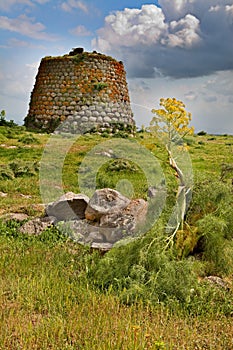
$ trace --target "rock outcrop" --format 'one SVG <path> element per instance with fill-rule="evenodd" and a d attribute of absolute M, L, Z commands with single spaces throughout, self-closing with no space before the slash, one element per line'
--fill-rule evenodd
<path fill-rule="evenodd" d="M 62 196 L 56 201 L 47 205 L 46 210 L 47 215 L 56 217 L 57 222 L 58 221 L 66 221 L 74 219 L 84 219 L 85 217 L 85 211 L 87 207 L 89 200 L 89 199 L 86 195 L 82 194 L 76 194 L 72 192 L 68 192 Z"/>
<path fill-rule="evenodd" d="M 104 189 L 96 190 L 90 200 L 86 195 L 69 192 L 62 196 L 54 202 L 47 205 L 45 210 L 48 216 L 41 218 L 36 218 L 25 223 L 21 228 L 21 232 L 32 234 L 39 234 L 49 226 L 56 224 L 60 230 L 67 234 L 75 241 L 81 244 L 88 245 L 93 248 L 104 250 L 110 250 L 116 243 L 125 241 L 137 237 L 137 228 L 144 223 L 146 219 L 148 207 L 147 202 L 142 199 L 137 199 L 131 200 L 115 190 L 108 188 Z"/>

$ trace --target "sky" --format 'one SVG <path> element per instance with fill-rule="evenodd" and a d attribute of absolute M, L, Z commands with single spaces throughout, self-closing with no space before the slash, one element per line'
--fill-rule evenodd
<path fill-rule="evenodd" d="M 83 47 L 87 52 L 95 50 L 123 61 L 126 72 L 132 108 L 137 126 L 148 126 L 153 116 L 151 112 L 152 108 L 158 109 L 160 98 L 174 97 L 184 102 L 187 111 L 192 113 L 192 124 L 197 132 L 202 130 L 215 134 L 233 134 L 233 4 L 233 0 L 159 0 L 155 1 L 123 0 L 16 0 L 0 0 L 0 111 L 5 109 L 7 121 L 12 119 L 21 125 L 28 111 L 30 96 L 41 59 L 46 56 L 58 56 L 68 53 L 73 47 Z"/>

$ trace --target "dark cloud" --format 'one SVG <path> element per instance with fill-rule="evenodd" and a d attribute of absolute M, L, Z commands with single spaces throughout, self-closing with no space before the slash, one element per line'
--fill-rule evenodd
<path fill-rule="evenodd" d="M 143 5 L 141 9 L 126 9 L 107 16 L 105 20 L 105 26 L 98 31 L 98 37 L 93 44 L 102 51 L 111 53 L 124 60 L 129 77 L 153 77 L 157 74 L 176 78 L 204 76 L 215 72 L 233 69 L 233 1 L 218 0 L 212 1 L 194 0 L 190 2 L 183 0 L 160 0 L 161 9 L 154 5 Z"/>

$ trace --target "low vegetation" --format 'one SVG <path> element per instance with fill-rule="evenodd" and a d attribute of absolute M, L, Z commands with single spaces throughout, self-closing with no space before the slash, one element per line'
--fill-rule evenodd
<path fill-rule="evenodd" d="M 0 172 L 1 215 L 0 228 L 0 349 L 78 349 L 115 350 L 170 349 L 232 349 L 233 285 L 233 200 L 232 193 L 233 135 L 214 136 L 202 133 L 185 137 L 193 168 L 193 198 L 184 219 L 183 229 L 177 231 L 175 239 L 171 240 L 164 229 L 175 204 L 177 184 L 173 169 L 169 165 L 165 148 L 159 139 L 144 131 L 136 134 L 135 141 L 147 149 L 159 162 L 165 175 L 167 191 L 166 205 L 160 217 L 148 233 L 132 243 L 113 249 L 104 255 L 74 243 L 69 237 L 61 234 L 56 227 L 48 229 L 39 236 L 30 236 L 19 232 L 21 223 L 3 218 L 11 212 L 21 212 L 33 217 L 43 214 L 39 185 L 40 163 L 49 134 L 28 133 L 23 127 L 5 125 L 0 127 L 0 153 L 1 157 Z M 119 188 L 119 183 L 130 182 L 132 187 L 131 195 L 136 198 L 147 198 L 146 179 L 138 165 L 128 160 L 109 158 L 98 170 L 96 176 L 96 188 L 106 187 Z M 87 154 L 98 145 L 103 145 L 112 138 L 98 135 L 83 135 L 71 147 L 65 159 L 63 171 L 63 191 L 79 192 L 77 175 Z M 89 173 L 84 171 L 83 178 L 88 187 Z M 214 276 L 219 283 L 214 282 L 208 276 Z"/>

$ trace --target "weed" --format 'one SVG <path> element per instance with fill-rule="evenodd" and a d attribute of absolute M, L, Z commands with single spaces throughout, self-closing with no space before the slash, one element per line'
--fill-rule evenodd
<path fill-rule="evenodd" d="M 108 84 L 103 82 L 98 82 L 93 84 L 94 90 L 99 91 L 101 91 L 107 88 L 108 86 Z"/>
<path fill-rule="evenodd" d="M 29 135 L 24 135 L 23 137 L 19 138 L 19 140 L 18 141 L 24 144 L 38 144 L 40 143 L 38 139 L 33 136 L 32 134 L 27 134 Z"/>
<path fill-rule="evenodd" d="M 14 173 L 11 168 L 7 165 L 0 165 L 0 179 L 5 180 L 3 179 L 7 180 L 15 178 L 14 177 Z"/>

